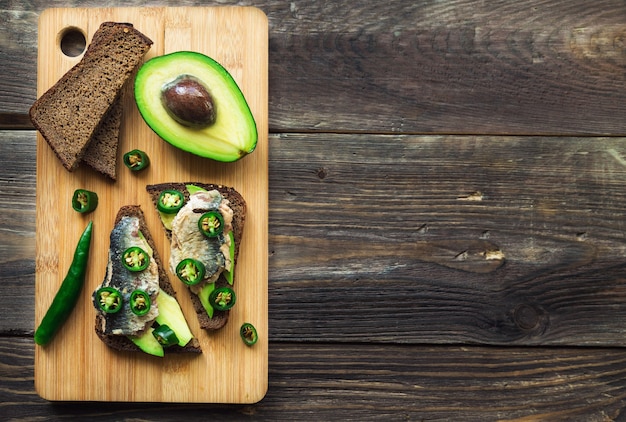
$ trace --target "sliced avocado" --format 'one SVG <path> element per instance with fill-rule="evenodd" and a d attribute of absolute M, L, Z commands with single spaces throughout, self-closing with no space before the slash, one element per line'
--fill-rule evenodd
<path fill-rule="evenodd" d="M 235 246 L 234 234 L 230 230 L 229 235 L 230 242 L 229 249 L 229 257 L 231 265 L 230 271 L 225 270 L 224 273 L 225 278 L 230 285 L 233 285 L 234 279 L 234 264 Z"/>
<path fill-rule="evenodd" d="M 205 310 L 210 318 L 212 318 L 214 313 L 214 309 L 209 301 L 209 297 L 212 291 L 215 290 L 215 283 L 208 283 L 204 286 L 203 286 L 198 296 Z"/>
<path fill-rule="evenodd" d="M 255 149 L 258 137 L 256 123 L 246 100 L 238 85 L 227 70 L 213 59 L 200 53 L 188 51 L 180 51 L 152 58 L 142 65 L 136 76 L 134 90 L 135 100 L 142 117 L 151 129 L 163 139 L 178 148 L 196 155 L 224 162 L 236 161 Z"/>
<path fill-rule="evenodd" d="M 193 336 L 179 304 L 176 299 L 160 289 L 157 299 L 157 305 L 159 310 L 159 314 L 156 319 L 156 322 L 161 325 L 165 324 L 173 330 L 179 340 L 179 344 L 181 347 L 186 345 L 193 337 Z"/>
<path fill-rule="evenodd" d="M 198 192 L 206 192 L 206 189 L 196 186 L 198 185 L 189 184 L 187 185 L 185 185 L 187 190 L 190 195 L 192 195 Z"/>
<path fill-rule="evenodd" d="M 177 214 L 167 214 L 160 211 L 158 211 L 159 215 L 161 219 L 162 223 L 166 229 L 171 230 L 172 230 L 172 224 Z"/>
<path fill-rule="evenodd" d="M 153 328 L 149 327 L 141 336 L 128 336 L 128 338 L 144 352 L 155 356 L 162 357 L 164 356 L 164 350 L 160 343 L 156 339 L 152 334 Z"/>
<path fill-rule="evenodd" d="M 141 231 L 139 229 L 138 233 L 139 237 L 143 242 L 143 249 L 148 253 L 150 257 L 153 257 L 153 250 L 149 243 L 147 241 L 145 237 Z"/>

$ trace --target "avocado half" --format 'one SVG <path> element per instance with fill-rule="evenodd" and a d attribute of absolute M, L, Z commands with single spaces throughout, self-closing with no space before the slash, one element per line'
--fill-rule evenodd
<path fill-rule="evenodd" d="M 140 113 L 147 124 L 159 137 L 178 148 L 196 155 L 223 162 L 233 162 L 254 151 L 258 137 L 256 123 L 245 98 L 239 87 L 228 71 L 215 60 L 201 53 L 188 51 L 179 51 L 150 59 L 140 67 L 135 78 L 134 91 L 135 100 Z M 206 89 L 212 98 L 215 114 L 213 123 L 200 127 L 185 125 L 173 118 L 162 99 L 162 90 L 182 76 L 189 76 L 200 82 Z"/>

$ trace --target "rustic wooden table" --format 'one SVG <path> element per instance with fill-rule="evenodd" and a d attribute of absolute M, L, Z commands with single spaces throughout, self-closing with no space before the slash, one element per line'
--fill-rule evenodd
<path fill-rule="evenodd" d="M 0 1 L 0 218 L 0 413 L 9 420 L 56 420 L 79 417 L 101 420 L 155 419 L 300 420 L 552 420 L 602 421 L 626 419 L 626 217 L 626 9 L 622 0 L 500 1 L 313 1 L 110 1 Z M 269 223 L 269 391 L 258 405 L 213 405 L 50 403 L 38 397 L 33 387 L 34 329 L 36 135 L 26 114 L 36 97 L 37 18 L 45 7 L 148 5 L 226 5 L 244 4 L 260 7 L 269 17 L 270 218 Z"/>

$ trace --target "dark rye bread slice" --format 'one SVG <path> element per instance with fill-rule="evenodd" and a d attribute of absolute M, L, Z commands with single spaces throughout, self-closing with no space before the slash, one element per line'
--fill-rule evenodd
<path fill-rule="evenodd" d="M 115 181 L 117 174 L 117 155 L 123 112 L 123 103 L 127 87 L 132 85 L 133 76 L 131 75 L 125 83 L 113 104 L 100 122 L 96 130 L 92 136 L 84 153 L 82 161 L 100 173 Z M 100 26 L 99 30 L 94 35 L 91 44 L 96 45 L 106 36 L 116 30 L 116 25 L 110 22 L 106 22 Z"/>
<path fill-rule="evenodd" d="M 114 181 L 116 180 L 116 173 L 117 153 L 123 110 L 123 96 L 125 88 L 123 87 L 118 96 L 108 111 L 101 120 L 96 130 L 92 136 L 84 153 L 82 161 L 97 171 Z M 105 37 L 112 33 L 116 30 L 116 26 L 109 23 L 104 23 L 94 35 L 91 44 L 95 46 Z M 127 85 L 132 78 L 129 78 L 125 83 Z"/>
<path fill-rule="evenodd" d="M 186 185 L 194 185 L 207 190 L 217 189 L 224 198 L 228 199 L 230 203 L 230 207 L 233 211 L 233 236 L 235 241 L 234 266 L 235 266 L 234 281 L 236 281 L 237 274 L 236 267 L 246 216 L 247 209 L 245 200 L 240 193 L 233 188 L 220 185 L 197 182 L 189 182 L 185 183 L 167 183 L 152 185 L 148 185 L 146 188 L 156 209 L 159 197 L 162 191 L 171 189 L 180 191 L 184 194 L 186 202 L 190 195 Z M 221 311 L 215 310 L 212 319 L 208 316 L 197 295 L 189 291 L 192 302 L 199 321 L 200 327 L 210 331 L 219 329 L 226 325 L 230 311 Z M 228 282 L 222 273 L 216 282 L 216 287 L 229 286 Z M 171 240 L 171 231 L 164 226 L 167 237 Z M 237 284 L 233 281 L 233 285 Z"/>
<path fill-rule="evenodd" d="M 122 120 L 123 108 L 123 102 L 122 95 L 121 95 L 113 104 L 98 126 L 87 146 L 83 156 L 82 161 L 90 167 L 114 181 L 116 180 L 117 172 L 117 154 L 119 142 L 120 129 Z"/>
<path fill-rule="evenodd" d="M 119 99 L 119 94 L 124 84 L 141 62 L 152 44 L 151 40 L 135 29 L 132 24 L 126 23 L 105 22 L 100 26 L 82 59 L 64 75 L 34 103 L 29 112 L 30 119 L 35 127 L 42 135 L 58 157 L 65 168 L 71 171 L 75 169 L 83 157 L 85 151 L 100 123 L 111 107 Z"/>
<path fill-rule="evenodd" d="M 159 286 L 164 291 L 177 299 L 176 292 L 171 284 L 166 270 L 156 249 L 153 238 L 147 226 L 143 212 L 139 205 L 128 205 L 120 208 L 115 220 L 115 226 L 123 217 L 132 216 L 139 218 L 141 232 L 153 251 L 153 258 L 157 264 L 159 272 Z M 125 336 L 109 335 L 105 334 L 102 330 L 104 316 L 99 311 L 96 315 L 95 327 L 95 331 L 98 337 L 108 346 L 116 350 L 122 351 L 137 352 L 142 351 L 134 343 Z M 166 353 L 179 353 L 183 352 L 194 353 L 202 353 L 198 340 L 194 337 L 184 348 L 176 345 L 164 349 Z"/>

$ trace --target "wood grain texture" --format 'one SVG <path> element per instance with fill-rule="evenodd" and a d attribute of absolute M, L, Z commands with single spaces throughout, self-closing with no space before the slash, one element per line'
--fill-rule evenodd
<path fill-rule="evenodd" d="M 623 138 L 519 138 L 515 137 L 327 135 L 284 134 L 272 138 L 270 177 L 271 287 L 271 318 L 288 318 L 295 324 L 273 327 L 279 339 L 318 338 L 328 341 L 355 341 L 363 338 L 374 341 L 443 343 L 624 345 L 625 292 L 623 226 L 625 172 Z M 323 308 L 324 321 L 297 316 L 313 314 Z"/>
<path fill-rule="evenodd" d="M 626 122 L 616 117 L 625 113 L 624 72 L 626 53 L 624 46 L 626 12 L 620 0 L 587 1 L 583 0 L 527 1 L 522 8 L 515 0 L 487 2 L 457 0 L 448 2 L 425 1 L 408 3 L 401 0 L 386 2 L 334 2 L 330 5 L 309 0 L 297 2 L 265 1 L 245 2 L 263 9 L 270 21 L 270 126 L 273 131 L 332 131 L 400 133 L 515 134 L 565 134 L 626 135 Z M 53 6 L 100 6 L 93 1 L 9 2 L 5 0 L 0 3 L 0 10 L 8 20 L 7 47 L 0 50 L 0 58 L 5 65 L 0 71 L 0 78 L 7 87 L 0 92 L 0 110 L 24 114 L 36 98 L 34 86 L 36 47 L 34 14 Z M 207 2 L 136 2 L 124 5 L 193 5 Z M 238 4 L 231 0 L 214 4 Z"/>
<path fill-rule="evenodd" d="M 394 346 L 349 344 L 271 343 L 270 348 L 270 382 L 267 396 L 255 406 L 228 406 L 184 404 L 174 405 L 169 404 L 75 403 L 49 403 L 38 397 L 33 388 L 33 342 L 29 339 L 0 338 L 0 377 L 3 381 L 0 397 L 3 418 L 20 421 L 85 419 L 96 421 L 122 420 L 126 418 L 167 421 L 206 419 L 237 421 L 250 420 L 292 421 L 310 419 L 313 414 L 317 420 L 369 421 L 389 420 L 468 421 L 538 421 L 599 422 L 623 420 L 626 392 L 623 380 L 626 375 L 626 358 L 622 349 L 579 348 L 571 349 Z"/>
<path fill-rule="evenodd" d="M 145 59 L 185 49 L 204 53 L 221 63 L 238 83 L 255 117 L 259 139 L 255 152 L 234 163 L 219 163 L 183 152 L 162 141 L 148 127 L 139 114 L 131 91 L 125 98 L 123 122 L 118 150 L 118 177 L 115 184 L 85 166 L 73 172 L 67 172 L 40 134 L 37 138 L 37 186 L 35 324 L 41 321 L 70 265 L 78 238 L 89 220 L 93 220 L 94 232 L 84 290 L 73 315 L 51 344 L 35 349 L 35 378 L 37 391 L 48 400 L 135 401 L 253 403 L 261 399 L 267 387 L 268 312 L 267 307 L 268 182 L 267 107 L 267 19 L 258 8 L 167 8 L 49 9 L 41 16 L 39 24 L 39 61 L 38 90 L 41 95 L 81 58 L 67 57 L 61 51 L 56 40 L 67 28 L 78 27 L 87 35 L 87 43 L 101 23 L 107 21 L 130 22 L 154 42 Z M 203 349 L 201 356 L 174 355 L 165 359 L 152 359 L 141 353 L 119 353 L 105 346 L 95 335 L 95 313 L 90 297 L 105 275 L 108 259 L 109 237 L 119 208 L 128 205 L 140 205 L 163 263 L 169 263 L 169 243 L 146 188 L 148 184 L 197 181 L 232 186 L 246 199 L 247 211 L 235 277 L 238 306 L 231 311 L 228 324 L 218 332 L 210 333 L 200 329 L 189 293 L 172 273 L 168 272 L 192 331 Z M 79 188 L 95 191 L 99 198 L 98 209 L 87 215 L 76 214 L 70 203 L 74 190 Z M 150 167 L 138 174 L 128 171 L 121 162 L 121 154 L 136 148 L 145 151 L 150 158 Z M 249 348 L 240 340 L 239 329 L 244 322 L 252 322 L 259 332 L 259 342 Z M 135 389 L 137 378 L 150 388 Z M 214 388 L 208 380 L 221 380 L 220 388 Z M 220 36 L 204 31 L 206 25 L 212 27 Z M 112 367 L 120 369 L 114 372 L 106 370 Z"/>
<path fill-rule="evenodd" d="M 34 258 L 35 240 L 36 156 L 36 134 L 31 131 L 0 131 L 0 156 L 4 161 L 0 175 L 0 194 L 6 198 L 19 198 L 11 201 L 0 201 L 0 285 L 3 292 L 0 296 L 0 309 L 17 309 L 17 312 L 3 312 L 0 321 L 0 333 L 30 331 L 34 325 L 34 286 L 35 262 Z"/>

